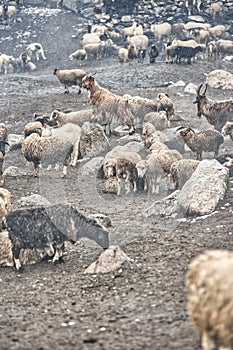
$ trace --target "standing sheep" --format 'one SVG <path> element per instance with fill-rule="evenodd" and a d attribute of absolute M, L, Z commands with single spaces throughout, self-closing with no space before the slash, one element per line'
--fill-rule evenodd
<path fill-rule="evenodd" d="M 99 224 L 94 220 L 87 218 L 74 207 L 68 204 L 62 203 L 46 207 L 42 207 L 16 210 L 5 216 L 6 227 L 9 233 L 9 237 L 12 243 L 12 253 L 16 270 L 21 269 L 21 264 L 19 259 L 20 251 L 23 249 L 36 249 L 41 251 L 45 251 L 48 255 L 53 256 L 53 261 L 55 264 L 62 261 L 64 241 L 69 241 L 74 242 L 83 237 L 86 237 L 93 240 L 103 248 L 105 249 L 109 247 L 109 241 L 108 232 L 105 227 Z"/>
<path fill-rule="evenodd" d="M 28 55 L 30 60 L 35 59 L 38 61 L 39 61 L 41 57 L 43 60 L 47 60 L 46 59 L 42 45 L 39 43 L 30 43 L 26 48 L 27 55 Z"/>
<path fill-rule="evenodd" d="M 201 344 L 203 350 L 233 350 L 233 334 L 232 330 L 233 324 L 233 301 L 232 297 L 233 283 L 233 277 L 232 273 L 233 267 L 233 252 L 224 250 L 209 250 L 194 258 L 190 263 L 186 277 L 186 281 L 188 305 L 188 313 L 194 325 L 201 335 Z"/>
<path fill-rule="evenodd" d="M 79 90 L 78 94 L 82 93 L 81 92 L 82 83 L 82 79 L 86 74 L 86 72 L 80 69 L 62 70 L 58 69 L 60 68 L 55 68 L 53 74 L 57 76 L 57 77 L 61 83 L 61 84 L 65 85 L 65 93 L 69 93 L 69 87 L 76 86 L 78 85 L 79 86 Z"/>
<path fill-rule="evenodd" d="M 64 124 L 71 123 L 79 125 L 81 127 L 84 122 L 91 121 L 91 120 L 93 117 L 93 110 L 89 108 L 84 110 L 67 112 L 67 113 L 58 110 L 54 110 L 51 114 L 50 119 L 51 122 L 56 122 L 59 126 L 63 126 Z"/>
<path fill-rule="evenodd" d="M 159 192 L 159 187 L 161 179 L 163 174 L 163 170 L 161 167 L 156 154 L 149 154 L 145 160 L 143 160 L 139 161 L 136 165 L 137 172 L 139 178 L 144 178 L 144 191 L 148 191 L 148 195 L 151 192 L 152 195 Z"/>
<path fill-rule="evenodd" d="M 173 103 L 171 99 L 167 93 L 159 93 L 157 97 L 158 105 L 158 112 L 162 110 L 167 112 L 167 118 L 169 122 L 173 115 L 174 117 L 174 108 Z"/>

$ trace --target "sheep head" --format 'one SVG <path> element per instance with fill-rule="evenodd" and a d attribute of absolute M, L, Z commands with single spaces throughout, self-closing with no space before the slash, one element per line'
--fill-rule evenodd
<path fill-rule="evenodd" d="M 188 127 L 181 127 L 183 126 L 179 127 L 176 131 L 177 133 L 179 130 L 179 135 L 181 138 L 185 138 L 191 131 L 194 135 L 195 134 L 194 130 Z"/>
<path fill-rule="evenodd" d="M 55 68 L 53 74 L 56 75 L 57 75 L 57 73 L 61 70 L 59 68 Z"/>
<path fill-rule="evenodd" d="M 221 131 L 221 133 L 225 136 L 230 134 L 233 129 L 233 122 L 227 121 L 225 125 L 223 127 Z"/>
<path fill-rule="evenodd" d="M 147 164 L 146 160 L 143 160 L 139 161 L 136 165 L 137 173 L 139 178 L 143 178 L 145 175 L 148 168 L 148 162 Z"/>

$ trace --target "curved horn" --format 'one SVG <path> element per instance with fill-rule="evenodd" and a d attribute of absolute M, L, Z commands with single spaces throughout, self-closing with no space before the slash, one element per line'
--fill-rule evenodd
<path fill-rule="evenodd" d="M 197 94 L 200 95 L 200 91 L 202 86 L 204 85 L 202 83 L 197 89 Z"/>
<path fill-rule="evenodd" d="M 208 85 L 206 84 L 205 83 L 205 88 L 203 94 L 204 96 L 207 90 Z"/>
<path fill-rule="evenodd" d="M 187 128 L 183 126 L 181 126 L 177 128 L 175 132 L 175 133 L 180 130 L 183 129 Z"/>
<path fill-rule="evenodd" d="M 191 130 L 194 134 L 196 132 L 191 128 L 189 127 L 187 128 L 190 132 Z"/>

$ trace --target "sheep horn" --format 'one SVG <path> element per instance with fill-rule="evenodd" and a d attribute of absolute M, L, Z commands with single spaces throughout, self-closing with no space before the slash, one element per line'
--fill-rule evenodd
<path fill-rule="evenodd" d="M 181 126 L 176 129 L 175 133 L 180 130 L 183 129 L 187 128 L 185 127 Z"/>

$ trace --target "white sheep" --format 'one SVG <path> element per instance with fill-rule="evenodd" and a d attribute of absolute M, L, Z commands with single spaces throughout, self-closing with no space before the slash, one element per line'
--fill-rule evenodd
<path fill-rule="evenodd" d="M 82 40 L 81 39 L 80 43 L 83 48 L 85 45 L 91 44 L 95 44 L 100 43 L 101 40 L 100 39 L 99 35 L 96 33 L 86 33 L 85 35 L 84 33 Z"/>
<path fill-rule="evenodd" d="M 203 350 L 231 350 L 233 342 L 233 334 L 232 330 L 233 320 L 233 301 L 232 297 L 233 283 L 233 278 L 232 274 L 233 266 L 233 252 L 224 250 L 207 250 L 193 259 L 189 265 L 188 271 L 186 277 L 186 281 L 188 305 L 188 313 L 194 325 L 201 335 L 201 344 Z"/>
<path fill-rule="evenodd" d="M 4 74 L 6 74 L 14 71 L 12 62 L 14 61 L 14 57 L 12 55 L 0 54 L 0 72 Z"/>
<path fill-rule="evenodd" d="M 81 127 L 84 122 L 91 121 L 93 118 L 93 109 L 91 108 L 83 110 L 67 112 L 67 113 L 58 110 L 54 110 L 51 114 L 50 117 L 50 121 L 55 121 L 60 126 L 61 126 L 67 123 L 72 123 L 77 124 Z"/>
<path fill-rule="evenodd" d="M 69 93 L 69 87 L 76 86 L 78 85 L 79 86 L 79 90 L 78 94 L 82 93 L 81 92 L 82 83 L 82 79 L 86 74 L 86 72 L 80 69 L 60 70 L 62 69 L 56 68 L 54 70 L 54 75 L 56 75 L 60 82 L 65 85 L 65 93 Z"/>
<path fill-rule="evenodd" d="M 165 23 L 156 24 L 152 24 L 151 27 L 151 31 L 154 35 L 157 40 L 160 41 L 162 37 L 167 37 L 167 39 L 170 35 L 172 27 L 170 23 L 164 22 Z"/>
<path fill-rule="evenodd" d="M 73 148 L 73 145 L 71 141 L 64 140 L 54 137 L 40 137 L 37 133 L 33 133 L 25 138 L 22 144 L 22 153 L 26 160 L 33 163 L 34 167 L 34 177 L 38 177 L 39 164 L 47 165 L 55 164 L 61 162 L 63 163 L 63 168 L 62 177 L 65 177 L 67 173 L 68 161 L 70 159 Z"/>
<path fill-rule="evenodd" d="M 151 191 L 152 195 L 159 192 L 159 185 L 163 174 L 163 170 L 160 165 L 158 158 L 156 154 L 149 154 L 145 160 L 143 160 L 139 161 L 136 165 L 137 172 L 139 178 L 143 178 L 144 180 L 144 191 L 148 191 L 148 195 Z"/>
<path fill-rule="evenodd" d="M 81 61 L 86 59 L 87 57 L 87 53 L 85 49 L 79 49 L 75 51 L 69 55 L 69 59 L 72 60 L 75 58 L 75 59 L 80 60 L 81 60 Z"/>
<path fill-rule="evenodd" d="M 34 57 L 37 61 L 39 61 L 41 57 L 44 60 L 46 60 L 45 53 L 44 55 L 44 50 L 41 44 L 39 43 L 31 43 L 26 47 L 26 51 L 31 61 Z"/>
<path fill-rule="evenodd" d="M 148 38 L 146 35 L 134 35 L 136 36 L 128 37 L 127 36 L 127 40 L 128 44 L 133 45 L 138 49 L 142 50 L 147 48 L 148 46 L 149 39 Z"/>
<path fill-rule="evenodd" d="M 144 119 L 144 123 L 149 122 L 154 126 L 156 130 L 163 130 L 169 127 L 170 125 L 170 123 L 167 117 L 167 112 L 162 110 L 158 112 L 151 112 L 145 115 Z"/>

